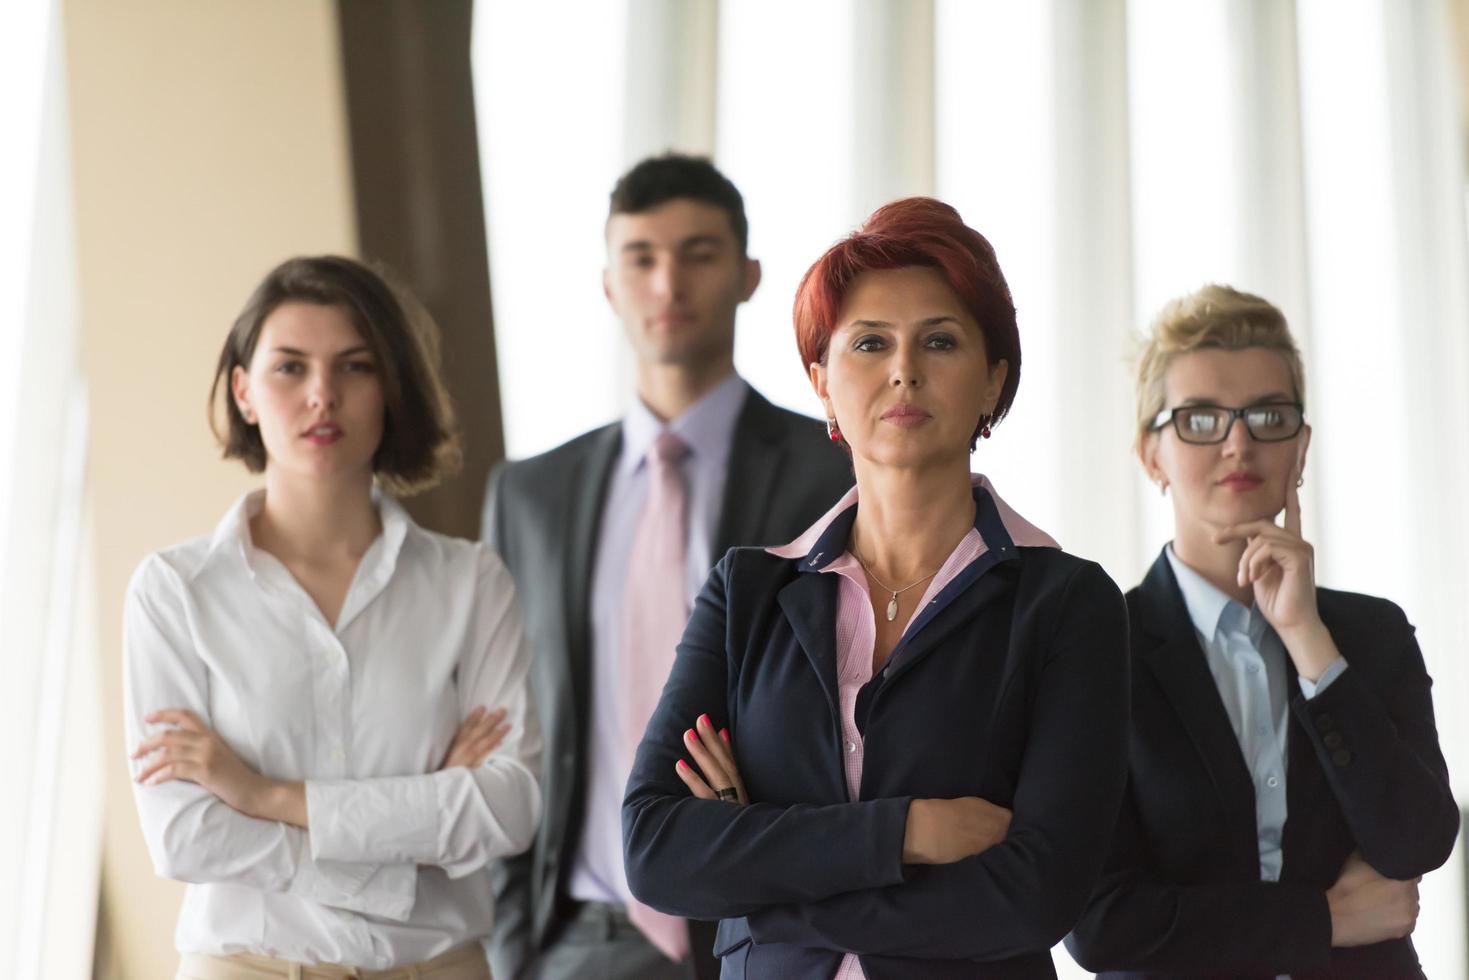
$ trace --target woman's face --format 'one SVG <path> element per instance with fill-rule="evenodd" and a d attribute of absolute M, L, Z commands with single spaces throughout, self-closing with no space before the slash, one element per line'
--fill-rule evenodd
<path fill-rule="evenodd" d="M 1009 367 L 1004 360 L 990 366 L 982 331 L 938 271 L 921 266 L 863 273 L 850 285 L 824 364 L 810 365 L 811 381 L 830 418 L 835 419 L 856 460 L 891 467 L 916 467 L 967 459 L 980 416 L 993 413 Z"/>
<path fill-rule="evenodd" d="M 317 479 L 369 475 L 384 429 L 384 401 L 377 360 L 347 313 L 340 307 L 289 301 L 276 308 L 264 321 L 248 370 L 237 366 L 232 375 L 232 393 L 242 414 L 259 426 L 269 469 Z"/>
<path fill-rule="evenodd" d="M 1251 437 L 1242 419 L 1234 419 L 1223 442 L 1212 444 L 1184 443 L 1171 423 L 1147 435 L 1140 446 L 1140 457 L 1151 479 L 1165 484 L 1173 500 L 1177 529 L 1207 530 L 1252 520 L 1272 520 L 1284 507 L 1287 487 L 1295 482 L 1303 470 L 1310 433 L 1309 425 L 1286 441 L 1262 442 Z M 1170 364 L 1164 377 L 1165 409 L 1196 403 L 1236 409 L 1271 402 L 1295 402 L 1296 396 L 1288 366 L 1279 352 L 1259 347 L 1239 350 L 1199 350 L 1179 356 Z"/>

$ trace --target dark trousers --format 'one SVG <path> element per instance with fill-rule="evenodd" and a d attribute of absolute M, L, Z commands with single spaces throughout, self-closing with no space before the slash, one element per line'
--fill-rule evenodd
<path fill-rule="evenodd" d="M 521 980 L 696 980 L 708 971 L 696 969 L 693 959 L 706 960 L 712 976 L 717 976 L 717 966 L 708 950 L 712 945 L 712 923 L 692 923 L 691 943 L 698 953 L 679 963 L 673 963 L 648 942 L 628 918 L 625 907 L 588 901 L 579 905 L 576 913 L 552 944 L 523 971 Z"/>

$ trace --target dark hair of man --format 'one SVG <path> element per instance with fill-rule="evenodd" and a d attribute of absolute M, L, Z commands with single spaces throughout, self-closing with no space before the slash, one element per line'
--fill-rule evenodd
<path fill-rule="evenodd" d="M 405 289 L 391 285 L 385 275 L 351 258 L 328 256 L 290 258 L 273 269 L 253 291 L 226 338 L 209 393 L 209 422 L 226 458 L 240 458 L 251 472 L 263 472 L 268 457 L 258 426 L 246 422 L 229 390 L 234 367 L 249 369 L 265 321 L 282 303 L 297 302 L 337 307 L 347 314 L 374 356 L 384 396 L 383 436 L 373 459 L 373 471 L 385 487 L 400 497 L 427 489 L 459 468 L 462 456 L 453 410 L 438 370 L 438 331 L 430 316 Z M 217 406 L 222 401 L 225 425 L 221 431 Z"/>
<path fill-rule="evenodd" d="M 741 194 L 732 182 L 705 157 L 669 152 L 642 160 L 618 180 L 610 195 L 609 220 L 614 215 L 643 213 L 674 199 L 688 199 L 713 205 L 725 210 L 740 254 L 745 256 L 748 245 L 748 223 Z"/>

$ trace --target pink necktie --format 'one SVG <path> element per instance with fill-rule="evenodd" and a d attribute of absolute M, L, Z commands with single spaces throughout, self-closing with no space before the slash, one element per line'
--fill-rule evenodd
<path fill-rule="evenodd" d="M 674 433 L 663 432 L 648 455 L 650 489 L 635 532 L 625 593 L 622 684 L 623 724 L 628 770 L 672 667 L 689 612 L 686 597 L 686 497 L 679 464 L 690 448 Z M 674 962 L 684 960 L 690 945 L 686 920 L 663 914 L 633 899 L 628 903 L 629 918 L 653 945 Z"/>

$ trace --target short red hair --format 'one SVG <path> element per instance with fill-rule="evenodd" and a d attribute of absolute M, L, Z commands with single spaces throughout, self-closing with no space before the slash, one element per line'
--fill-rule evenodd
<path fill-rule="evenodd" d="M 1014 398 L 1020 377 L 1021 355 L 1014 303 L 992 246 L 982 235 L 965 225 L 956 209 L 933 198 L 913 197 L 892 202 L 876 210 L 857 231 L 835 244 L 808 269 L 797 290 L 793 314 L 797 342 L 804 366 L 824 361 L 849 288 L 865 272 L 922 266 L 933 269 L 943 278 L 981 328 L 989 362 L 1008 361 L 1007 377 L 989 423 L 993 424 L 1005 416 Z"/>

